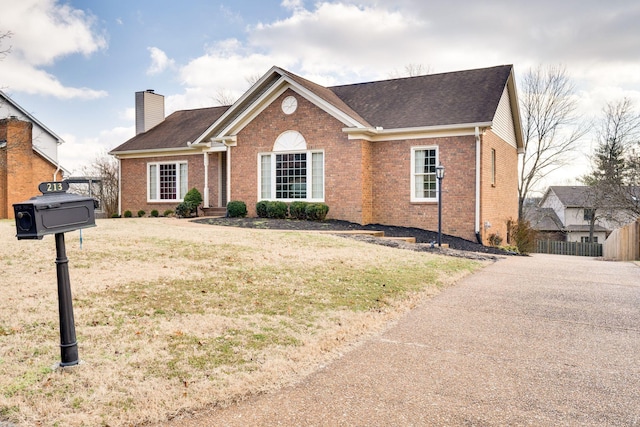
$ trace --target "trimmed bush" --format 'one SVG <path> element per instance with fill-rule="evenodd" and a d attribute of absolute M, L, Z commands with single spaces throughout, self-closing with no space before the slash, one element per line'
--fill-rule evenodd
<path fill-rule="evenodd" d="M 120 218 L 121 216 L 117 213 L 113 213 L 111 216 L 111 218 Z"/>
<path fill-rule="evenodd" d="M 267 208 L 267 217 L 274 219 L 285 219 L 287 215 L 288 207 L 286 203 L 278 201 L 273 201 L 268 203 Z"/>
<path fill-rule="evenodd" d="M 192 216 L 193 208 L 192 204 L 185 202 L 183 202 L 176 206 L 175 212 L 176 216 L 184 218 Z"/>
<path fill-rule="evenodd" d="M 170 209 L 168 209 L 163 212 L 163 216 L 166 217 L 172 216 L 174 213 L 174 211 Z"/>
<path fill-rule="evenodd" d="M 266 218 L 267 216 L 267 207 L 269 202 L 267 201 L 261 201 L 256 204 L 256 208 L 257 216 L 261 218 Z"/>
<path fill-rule="evenodd" d="M 289 208 L 289 214 L 291 218 L 300 220 L 304 220 L 307 218 L 306 211 L 308 204 L 307 202 L 297 201 L 290 203 Z"/>
<path fill-rule="evenodd" d="M 132 216 L 132 212 L 130 210 L 126 210 L 124 213 L 124 217 L 127 218 L 131 218 Z"/>
<path fill-rule="evenodd" d="M 245 202 L 241 201 L 231 201 L 227 203 L 227 216 L 232 218 L 241 217 L 246 217 L 247 213 L 248 213 L 247 208 Z"/>
<path fill-rule="evenodd" d="M 140 210 L 137 212 L 137 216 L 140 217 L 144 217 L 146 213 L 144 210 Z"/>
<path fill-rule="evenodd" d="M 306 207 L 305 213 L 308 220 L 317 221 L 321 221 L 325 220 L 327 213 L 328 215 L 329 208 L 327 204 L 321 203 L 309 203 Z"/>
<path fill-rule="evenodd" d="M 154 210 L 156 209 L 152 210 L 150 214 L 152 218 L 153 217 L 158 217 L 159 215 L 159 214 L 158 210 Z"/>
<path fill-rule="evenodd" d="M 184 197 L 183 202 L 187 204 L 189 208 L 190 212 L 196 216 L 198 216 L 197 210 L 200 205 L 203 201 L 202 196 L 198 189 L 194 188 L 190 189 Z M 177 208 L 176 211 L 177 214 Z"/>

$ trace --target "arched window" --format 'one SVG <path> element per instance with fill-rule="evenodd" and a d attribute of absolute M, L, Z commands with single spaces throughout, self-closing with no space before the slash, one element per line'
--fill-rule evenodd
<path fill-rule="evenodd" d="M 324 153 L 320 150 L 308 150 L 305 138 L 298 131 L 288 130 L 279 135 L 275 142 L 271 153 L 259 153 L 258 158 L 258 167 L 260 180 L 259 185 L 259 200 L 275 200 L 292 201 L 296 200 L 317 201 L 324 201 Z"/>

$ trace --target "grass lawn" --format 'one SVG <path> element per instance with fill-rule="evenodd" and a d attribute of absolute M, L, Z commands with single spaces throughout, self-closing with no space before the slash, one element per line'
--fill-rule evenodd
<path fill-rule="evenodd" d="M 349 346 L 376 332 L 424 298 L 484 265 L 476 261 L 395 249 L 328 235 L 218 227 L 169 218 L 99 219 L 97 227 L 83 230 L 81 248 L 78 231 L 65 234 L 80 360 L 79 366 L 61 369 L 56 366 L 60 361 L 55 242 L 52 235 L 40 240 L 16 240 L 14 221 L 0 220 L 0 407 L 0 426 L 4 421 L 26 426 L 120 426 L 159 421 L 183 411 L 194 411 L 210 405 L 222 405 L 295 382 L 347 351 Z"/>

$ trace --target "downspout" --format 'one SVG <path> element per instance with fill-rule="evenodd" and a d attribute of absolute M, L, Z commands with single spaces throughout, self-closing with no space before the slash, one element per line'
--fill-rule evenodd
<path fill-rule="evenodd" d="M 120 215 L 122 214 L 122 210 L 121 201 L 122 196 L 121 181 L 122 183 L 121 176 L 121 159 L 116 157 L 118 161 L 118 214 Z"/>
<path fill-rule="evenodd" d="M 53 175 L 53 181 L 57 181 L 57 176 L 61 168 L 60 164 L 57 162 L 56 164 L 57 168 Z"/>
<path fill-rule="evenodd" d="M 479 129 L 476 125 L 475 130 L 476 158 L 476 171 L 475 206 L 475 232 L 476 238 L 478 243 L 483 244 L 482 239 L 480 233 L 480 206 L 481 174 L 480 165 L 481 167 L 481 145 Z"/>
<path fill-rule="evenodd" d="M 226 205 L 231 199 L 231 146 L 227 145 L 227 153 L 226 160 L 227 164 L 226 171 L 227 177 L 226 182 L 227 190 Z"/>

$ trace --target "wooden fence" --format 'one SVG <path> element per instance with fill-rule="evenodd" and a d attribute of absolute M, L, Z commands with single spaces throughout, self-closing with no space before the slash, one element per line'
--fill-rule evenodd
<path fill-rule="evenodd" d="M 604 259 L 621 261 L 640 260 L 640 219 L 633 223 L 629 224 L 621 228 L 614 230 L 606 240 L 604 244 Z"/>
<path fill-rule="evenodd" d="M 537 243 L 536 253 L 542 253 L 564 255 L 586 256 L 591 257 L 601 257 L 603 254 L 603 244 L 595 243 L 570 242 L 549 240 L 538 240 Z"/>

